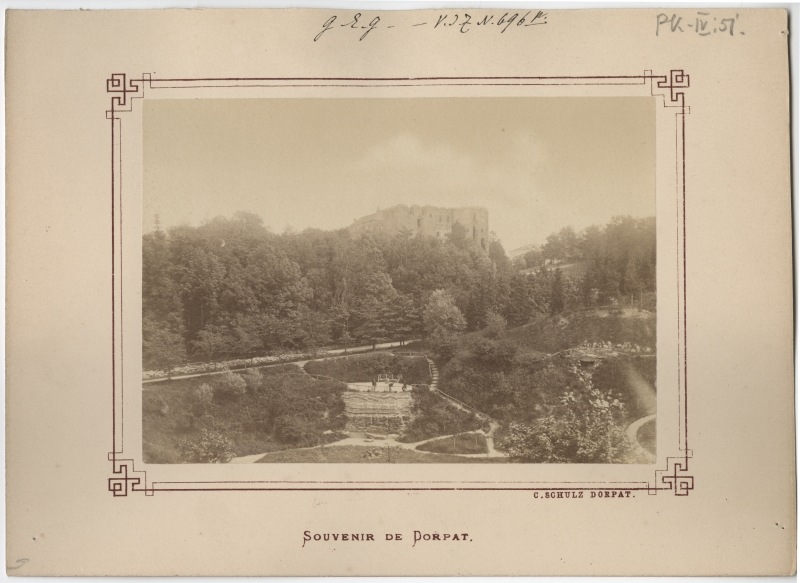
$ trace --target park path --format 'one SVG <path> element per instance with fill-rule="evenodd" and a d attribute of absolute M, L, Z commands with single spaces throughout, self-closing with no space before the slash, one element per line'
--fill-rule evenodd
<path fill-rule="evenodd" d="M 328 444 L 322 447 L 351 446 L 378 447 L 395 447 L 417 451 L 417 453 L 436 455 L 442 455 L 435 452 L 429 452 L 415 449 L 419 446 L 432 441 L 443 439 L 452 438 L 457 435 L 474 434 L 478 433 L 485 436 L 487 443 L 487 453 L 468 454 L 448 453 L 443 455 L 455 455 L 461 457 L 477 458 L 492 457 L 506 457 L 506 454 L 495 450 L 491 441 L 491 435 L 497 427 L 497 423 L 493 421 L 493 426 L 488 433 L 479 430 L 463 432 L 456 434 L 438 436 L 412 443 L 402 443 L 391 437 L 379 438 L 363 436 L 359 437 L 350 437 Z M 228 463 L 235 464 L 243 464 L 254 463 L 267 454 L 263 453 L 234 458 Z M 305 448 L 292 448 L 292 451 L 304 449 L 314 449 L 320 446 L 314 446 Z"/>
<path fill-rule="evenodd" d="M 646 463 L 655 463 L 655 456 L 640 445 L 637 435 L 639 430 L 642 426 L 655 418 L 656 414 L 651 414 L 638 419 L 629 425 L 625 431 L 626 434 L 630 440 L 634 443 L 637 448 L 635 454 L 639 457 L 647 461 Z"/>
<path fill-rule="evenodd" d="M 494 434 L 499 427 L 499 423 L 492 419 L 490 422 L 490 429 L 486 436 L 486 441 L 488 453 L 488 457 L 506 457 L 506 454 L 497 451 L 494 447 L 494 442 L 493 438 Z"/>
<path fill-rule="evenodd" d="M 355 347 L 350 347 L 346 349 L 337 349 L 329 350 L 319 354 L 316 358 L 309 358 L 302 360 L 298 360 L 278 362 L 267 364 L 251 366 L 247 368 L 265 368 L 279 366 L 287 364 L 294 364 L 301 368 L 309 361 L 322 359 L 343 357 L 359 353 L 365 353 L 392 348 L 401 347 L 400 341 L 396 341 L 386 343 L 376 344 L 374 350 L 372 345 L 368 345 Z M 178 380 L 222 374 L 225 370 L 214 371 L 179 375 L 173 375 L 170 380 Z M 143 380 L 141 384 L 146 384 L 167 381 L 166 377 L 155 378 Z M 404 342 L 408 343 L 416 341 L 418 339 L 411 339 Z M 234 369 L 242 371 L 247 369 Z"/>

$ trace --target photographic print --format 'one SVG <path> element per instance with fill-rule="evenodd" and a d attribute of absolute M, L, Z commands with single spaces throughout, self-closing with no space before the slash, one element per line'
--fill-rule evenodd
<path fill-rule="evenodd" d="M 651 97 L 150 99 L 143 103 L 142 408 L 143 461 L 156 464 L 245 463 L 487 463 L 648 464 L 656 462 L 656 202 L 655 99 Z"/>
<path fill-rule="evenodd" d="M 7 569 L 9 576 L 510 576 L 791 575 L 796 569 L 796 501 L 790 128 L 789 21 L 783 8 L 529 9 L 435 9 L 10 10 L 6 15 L 7 281 Z"/>

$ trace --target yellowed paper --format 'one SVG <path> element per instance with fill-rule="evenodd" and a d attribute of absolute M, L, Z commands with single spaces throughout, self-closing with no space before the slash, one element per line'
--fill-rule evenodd
<path fill-rule="evenodd" d="M 786 575 L 795 572 L 796 548 L 787 15 L 783 10 L 464 10 L 381 12 L 330 10 L 11 11 L 7 16 L 7 573 L 19 575 Z M 423 248 L 449 254 L 425 264 L 407 255 Z"/>

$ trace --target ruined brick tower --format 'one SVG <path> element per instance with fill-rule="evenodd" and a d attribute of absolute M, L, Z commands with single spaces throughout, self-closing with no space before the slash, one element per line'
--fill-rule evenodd
<path fill-rule="evenodd" d="M 483 207 L 470 207 L 450 208 L 412 205 L 411 207 L 402 204 L 387 209 L 379 210 L 375 213 L 356 220 L 348 228 L 352 233 L 379 232 L 394 236 L 404 228 L 415 234 L 423 234 L 442 239 L 451 231 L 453 225 L 457 222 L 466 228 L 474 246 L 485 251 L 488 247 L 489 226 L 488 221 L 488 210 Z"/>

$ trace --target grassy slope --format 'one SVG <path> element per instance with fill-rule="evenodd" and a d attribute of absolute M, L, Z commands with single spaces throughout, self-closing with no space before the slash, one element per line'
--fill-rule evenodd
<path fill-rule="evenodd" d="M 403 380 L 409 384 L 427 384 L 431 382 L 428 363 L 424 357 L 411 357 L 397 356 L 391 353 L 376 353 L 372 354 L 352 356 L 344 358 L 336 358 L 312 361 L 306 363 L 305 368 L 309 373 L 329 376 L 344 382 L 369 382 L 381 374 L 403 375 Z"/>
<path fill-rule="evenodd" d="M 255 463 L 389 463 L 387 448 L 364 446 L 331 446 L 302 449 L 296 449 L 278 452 L 269 453 Z M 391 463 L 477 463 L 506 462 L 506 458 L 467 458 L 458 456 L 416 452 L 412 450 L 400 448 L 391 448 Z"/>

